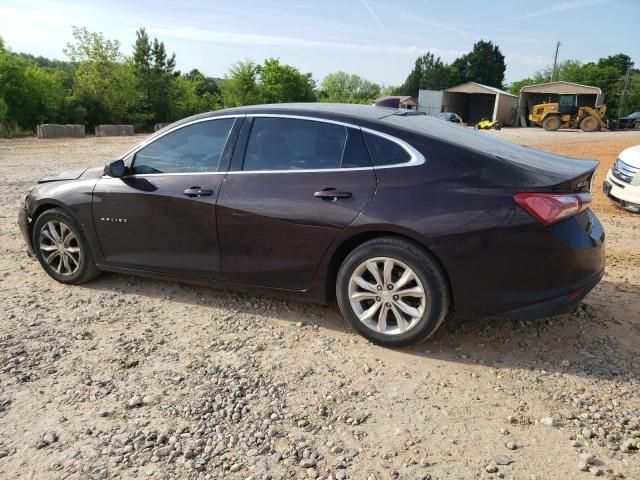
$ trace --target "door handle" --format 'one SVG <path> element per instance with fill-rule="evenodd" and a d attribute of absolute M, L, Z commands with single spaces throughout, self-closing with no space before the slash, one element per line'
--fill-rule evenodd
<path fill-rule="evenodd" d="M 339 191 L 334 188 L 326 188 L 321 191 L 314 192 L 314 196 L 323 200 L 330 201 L 334 201 L 340 198 L 351 198 L 353 193 L 346 191 Z"/>
<path fill-rule="evenodd" d="M 213 194 L 213 190 L 202 189 L 198 186 L 194 186 L 183 191 L 183 194 L 188 195 L 186 196 L 192 197 L 209 196 Z"/>

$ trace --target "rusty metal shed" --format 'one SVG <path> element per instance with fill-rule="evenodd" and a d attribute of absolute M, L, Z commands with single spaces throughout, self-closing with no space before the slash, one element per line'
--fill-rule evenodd
<path fill-rule="evenodd" d="M 597 87 L 562 81 L 546 83 L 526 86 L 521 89 L 518 104 L 518 114 L 520 126 L 528 126 L 528 116 L 533 106 L 537 104 L 546 103 L 557 103 L 560 95 L 577 95 L 578 101 L 577 107 L 588 106 L 593 107 L 603 104 L 603 95 L 601 89 Z"/>

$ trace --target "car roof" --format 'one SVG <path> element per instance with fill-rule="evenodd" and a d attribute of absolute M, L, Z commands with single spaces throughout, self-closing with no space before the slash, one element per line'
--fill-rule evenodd
<path fill-rule="evenodd" d="M 258 113 L 263 112 L 267 113 L 288 111 L 295 114 L 310 113 L 321 113 L 371 120 L 380 119 L 397 112 L 397 109 L 367 105 L 355 104 L 327 103 L 285 103 L 281 104 L 269 104 L 249 106 L 229 109 L 225 109 L 215 112 L 216 114 L 239 113 Z"/>
<path fill-rule="evenodd" d="M 228 108 L 200 114 L 180 120 L 172 125 L 174 126 L 200 119 L 229 115 L 260 114 L 288 114 L 300 116 L 309 116 L 320 117 L 356 123 L 360 121 L 376 121 L 392 115 L 411 113 L 417 113 L 410 110 L 401 110 L 390 108 L 356 104 L 322 103 L 284 103 L 282 104 L 267 104 Z"/>

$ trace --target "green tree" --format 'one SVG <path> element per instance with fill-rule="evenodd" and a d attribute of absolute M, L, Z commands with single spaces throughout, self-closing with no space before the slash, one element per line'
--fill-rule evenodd
<path fill-rule="evenodd" d="M 440 90 L 450 86 L 450 76 L 451 74 L 450 67 L 443 62 L 440 57 L 435 57 L 434 53 L 429 52 L 417 58 L 413 69 L 409 74 L 403 85 L 397 89 L 397 93 L 417 97 L 420 89 Z"/>
<path fill-rule="evenodd" d="M 313 101 L 316 99 L 315 92 L 315 83 L 311 77 L 311 73 L 302 74 L 299 70 L 292 66 L 280 63 L 279 59 L 271 58 L 265 60 L 264 64 L 257 66 L 256 71 L 259 76 L 258 93 L 259 102 L 266 103 L 303 102 Z"/>
<path fill-rule="evenodd" d="M 77 64 L 72 92 L 69 101 L 69 108 L 73 113 L 75 120 L 83 122 L 91 127 L 103 123 L 120 123 L 128 121 L 136 101 L 135 88 L 135 75 L 132 63 L 125 60 L 120 51 L 120 42 L 105 39 L 101 33 L 89 32 L 86 28 L 72 27 L 75 42 L 68 44 L 64 51 L 71 60 Z"/>
<path fill-rule="evenodd" d="M 613 67 L 617 71 L 619 75 L 625 75 L 628 68 L 633 67 L 634 63 L 629 56 L 625 54 L 620 53 L 618 54 L 599 59 L 597 63 L 598 67 Z"/>
<path fill-rule="evenodd" d="M 357 75 L 339 71 L 325 76 L 321 83 L 320 97 L 322 101 L 342 103 L 370 103 L 382 94 L 380 85 L 369 81 Z"/>
<path fill-rule="evenodd" d="M 224 106 L 231 107 L 263 103 L 301 102 L 312 101 L 316 100 L 315 91 L 315 84 L 310 73 L 302 74 L 299 70 L 292 66 L 280 63 L 279 59 L 269 58 L 261 66 L 250 60 L 241 61 L 232 65 L 220 87 Z"/>
<path fill-rule="evenodd" d="M 172 102 L 173 110 L 177 118 L 186 117 L 206 110 L 201 110 L 201 98 L 197 93 L 198 83 L 186 76 L 181 75 L 175 79 L 172 98 Z"/>
<path fill-rule="evenodd" d="M 221 86 L 223 101 L 225 107 L 234 107 L 258 103 L 259 94 L 258 91 L 258 72 L 257 65 L 252 61 L 248 60 L 244 60 L 231 65 L 228 72 L 225 76 L 225 80 Z"/>
<path fill-rule="evenodd" d="M 623 116 L 636 111 L 640 111 L 640 70 L 635 70 L 630 83 L 630 95 L 628 100 L 627 107 L 621 116 Z"/>
<path fill-rule="evenodd" d="M 5 121 L 8 110 L 8 107 L 6 103 L 2 97 L 0 97 L 0 128 L 2 124 Z"/>
<path fill-rule="evenodd" d="M 203 74 L 197 69 L 192 69 L 189 73 L 185 75 L 185 79 L 186 78 L 197 83 L 197 89 L 196 91 L 197 95 L 203 96 L 208 93 L 212 95 L 220 95 L 221 92 L 217 82 L 214 78 L 208 77 Z"/>
<path fill-rule="evenodd" d="M 172 96 L 172 107 L 175 118 L 181 118 L 199 113 L 215 110 L 222 107 L 222 101 L 221 96 L 208 86 L 207 77 L 201 74 L 197 75 L 191 72 L 189 74 L 177 76 L 174 80 Z"/>
<path fill-rule="evenodd" d="M 505 58 L 498 46 L 489 41 L 481 40 L 475 43 L 471 52 L 455 60 L 451 66 L 451 79 L 458 83 L 475 82 L 502 89 L 506 67 Z"/>
<path fill-rule="evenodd" d="M 169 122 L 174 116 L 171 103 L 175 64 L 175 53 L 168 58 L 164 43 L 155 38 L 151 41 L 144 27 L 136 31 L 136 41 L 134 45 L 133 62 L 137 88 L 142 101 L 138 103 L 137 116 L 138 123 L 149 125 L 154 121 L 161 122 Z"/>
<path fill-rule="evenodd" d="M 2 91 L 0 91 L 0 136 L 2 129 L 2 124 L 6 118 L 6 115 L 8 111 L 8 107 L 2 95 Z M 0 35 L 0 69 L 2 66 L 6 55 L 6 51 L 4 45 L 4 40 Z M 0 79 L 1 82 L 1 76 Z"/>
<path fill-rule="evenodd" d="M 142 93 L 143 109 L 149 113 L 151 111 L 152 99 L 151 99 L 153 83 L 152 76 L 152 62 L 151 43 L 144 27 L 136 31 L 136 41 L 134 45 L 133 61 L 138 89 Z"/>
<path fill-rule="evenodd" d="M 45 69 L 26 59 L 15 55 L 5 49 L 3 44 L 0 49 L 0 112 L 2 116 L 1 122 L 9 123 L 12 130 L 21 129 L 33 130 L 39 122 L 56 120 L 60 114 L 65 95 L 65 91 L 62 81 L 62 73 L 58 71 Z"/>
<path fill-rule="evenodd" d="M 153 85 L 152 108 L 157 120 L 161 122 L 169 122 L 172 118 L 172 112 L 170 100 L 170 96 L 174 78 L 173 73 L 175 66 L 175 53 L 168 57 L 163 43 L 154 38 L 152 50 L 153 64 L 152 70 L 153 74 Z"/>

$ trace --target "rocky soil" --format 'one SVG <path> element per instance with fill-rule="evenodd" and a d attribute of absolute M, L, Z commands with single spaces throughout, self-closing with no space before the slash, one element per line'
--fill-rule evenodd
<path fill-rule="evenodd" d="M 608 270 L 603 280 L 574 313 L 531 322 L 493 320 L 449 321 L 430 341 L 411 348 L 393 350 L 373 346 L 347 327 L 335 306 L 325 307 L 108 273 L 84 286 L 66 287 L 52 281 L 26 253 L 16 225 L 16 212 L 29 184 L 46 173 L 74 166 L 103 163 L 142 138 L 88 138 L 69 140 L 0 140 L 0 478 L 301 479 L 445 479 L 508 478 L 521 479 L 640 478 L 640 218 L 613 207 L 597 192 L 593 207 L 607 228 Z M 602 177 L 621 149 L 640 142 L 640 134 L 631 132 L 583 133 L 507 129 L 489 134 L 568 155 L 602 160 L 594 190 L 599 191 Z"/>

